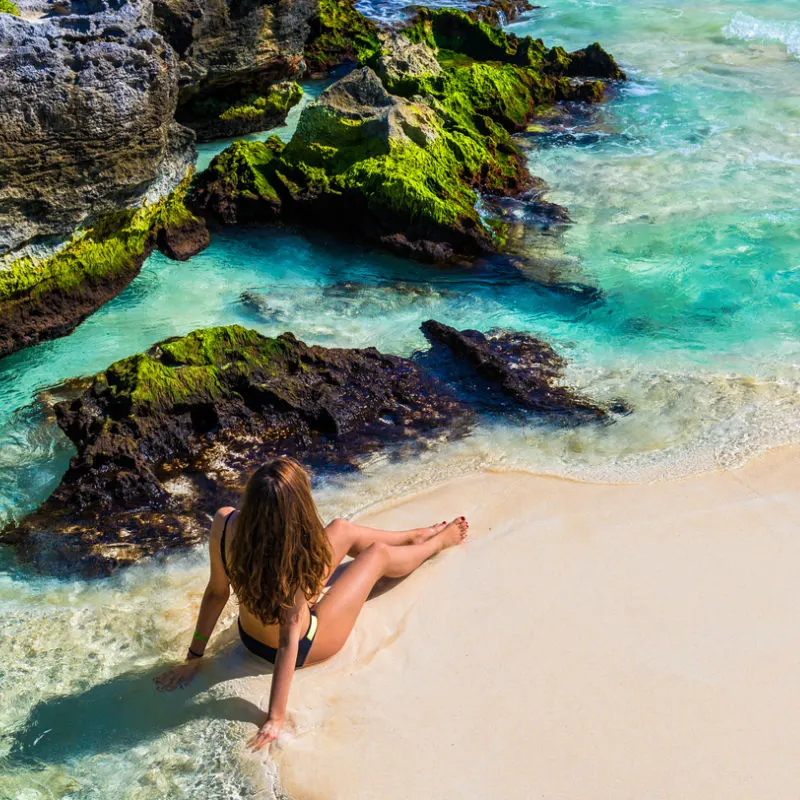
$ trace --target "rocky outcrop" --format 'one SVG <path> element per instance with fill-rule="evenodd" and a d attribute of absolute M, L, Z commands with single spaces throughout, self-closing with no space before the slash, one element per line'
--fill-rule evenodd
<path fill-rule="evenodd" d="M 539 71 L 544 75 L 552 78 L 575 77 L 592 77 L 607 80 L 625 80 L 626 77 L 612 56 L 596 43 L 570 54 L 561 47 L 547 48 L 541 40 L 528 36 L 520 38 L 457 9 L 438 9 L 420 8 L 405 35 L 415 41 L 424 41 L 433 47 L 461 54 L 479 61 L 497 61 Z M 568 84 L 560 83 L 561 92 L 569 95 Z M 554 99 L 571 99 L 565 96 Z"/>
<path fill-rule="evenodd" d="M 304 109 L 294 137 L 286 147 L 275 138 L 265 143 L 238 142 L 218 157 L 196 182 L 193 198 L 200 213 L 214 217 L 225 224 L 261 222 L 283 219 L 324 226 L 333 225 L 355 237 L 377 241 L 398 252 L 434 261 L 447 261 L 455 254 L 477 254 L 491 249 L 491 234 L 481 223 L 475 207 L 476 196 L 462 176 L 468 170 L 475 175 L 488 159 L 484 153 L 462 151 L 460 138 L 447 132 L 437 114 L 428 105 L 389 95 L 374 72 L 368 68 L 355 71 L 326 90 L 318 102 Z M 513 173 L 522 179 L 521 165 Z"/>
<path fill-rule="evenodd" d="M 236 125 L 231 127 L 232 136 L 265 129 L 281 122 L 284 117 L 275 114 L 276 109 L 263 117 L 255 113 L 237 116 L 235 111 L 220 121 L 226 110 L 244 106 L 257 106 L 260 97 L 269 102 L 275 83 L 298 77 L 303 71 L 303 47 L 310 34 L 310 23 L 318 14 L 318 0 L 153 0 L 153 24 L 171 44 L 179 56 L 179 98 L 177 120 L 197 131 L 201 139 L 228 135 L 224 123 L 236 117 Z"/>
<path fill-rule="evenodd" d="M 466 365 L 480 382 L 482 390 L 498 392 L 507 398 L 511 407 L 544 413 L 569 424 L 609 420 L 608 409 L 562 384 L 565 361 L 547 342 L 522 333 L 498 331 L 485 334 L 475 330 L 460 331 L 430 319 L 421 326 L 426 338 L 436 347 L 444 347 L 462 365 Z"/>
<path fill-rule="evenodd" d="M 160 35 L 144 27 L 136 9 L 129 4 L 112 10 L 58 15 L 31 21 L 0 13 L 0 266 L 23 255 L 41 257 L 85 223 L 147 199 L 154 201 L 164 196 L 180 182 L 193 159 L 192 133 L 174 122 L 178 90 L 176 55 Z"/>
<path fill-rule="evenodd" d="M 0 357 L 43 341 L 68 334 L 88 316 L 124 289 L 137 274 L 144 261 L 156 246 L 169 257 L 178 260 L 185 260 L 205 248 L 209 242 L 209 235 L 204 223 L 190 212 L 183 203 L 187 180 L 164 200 L 137 208 L 108 213 L 56 254 L 42 261 L 34 262 L 27 258 L 19 259 L 0 272 Z"/>
<path fill-rule="evenodd" d="M 279 219 L 332 227 L 340 234 L 376 242 L 400 254 L 435 262 L 462 261 L 502 249 L 506 238 L 501 213 L 491 199 L 520 193 L 535 186 L 512 136 L 543 106 L 562 100 L 596 100 L 604 95 L 606 84 L 599 80 L 575 78 L 572 56 L 529 37 L 518 39 L 460 12 L 420 10 L 413 25 L 398 34 L 383 37 L 380 53 L 370 58 L 378 73 L 364 66 L 334 84 L 303 111 L 295 134 L 287 146 L 275 138 L 263 143 L 238 142 L 215 159 L 196 182 L 193 199 L 199 212 L 225 224 L 269 222 Z M 606 54 L 608 73 L 618 76 L 612 58 Z"/>
<path fill-rule="evenodd" d="M 288 333 L 272 339 L 238 326 L 201 330 L 154 345 L 149 351 L 117 362 L 103 372 L 53 395 L 66 397 L 55 405 L 56 421 L 78 450 L 58 488 L 40 509 L 17 526 L 3 531 L 0 541 L 17 546 L 23 556 L 41 566 L 70 564 L 89 572 L 102 572 L 178 545 L 196 543 L 206 534 L 209 517 L 217 507 L 234 501 L 249 474 L 271 454 L 290 453 L 316 469 L 353 467 L 357 456 L 385 446 L 432 443 L 468 433 L 478 412 L 536 412 L 565 425 L 609 420 L 609 410 L 561 384 L 564 361 L 548 344 L 524 334 L 460 331 L 430 320 L 422 328 L 436 347 L 409 360 L 368 350 L 332 349 L 307 346 Z M 442 346 L 460 371 L 473 376 L 473 387 L 441 363 Z"/>
<path fill-rule="evenodd" d="M 0 355 L 65 334 L 122 289 L 132 278 L 155 245 L 171 258 L 186 259 L 209 244 L 205 224 L 183 207 L 180 216 L 163 225 L 156 207 L 185 177 L 195 158 L 193 131 L 175 121 L 176 113 L 205 137 L 235 136 L 281 124 L 303 93 L 295 82 L 274 83 L 300 72 L 309 19 L 317 12 L 316 0 L 279 0 L 270 3 L 207 0 L 60 0 L 56 3 L 22 0 L 22 18 L 0 12 Z"/>
<path fill-rule="evenodd" d="M 56 405 L 58 423 L 78 449 L 60 486 L 40 510 L 2 538 L 15 543 L 33 560 L 45 559 L 55 543 L 57 559 L 81 563 L 89 571 L 106 569 L 176 545 L 199 541 L 206 532 L 208 514 L 239 491 L 248 473 L 272 453 L 291 452 L 309 463 L 346 464 L 355 456 L 391 440 L 415 440 L 431 432 L 456 431 L 470 422 L 471 415 L 449 390 L 410 361 L 369 350 L 344 350 L 309 347 L 287 333 L 273 340 L 237 326 L 197 331 L 185 337 L 158 343 L 146 353 L 120 361 L 96 377 L 78 399 Z"/>
<path fill-rule="evenodd" d="M 435 51 L 425 43 L 412 41 L 403 32 L 397 31 L 386 34 L 383 47 L 376 63 L 376 71 L 385 86 L 398 87 L 407 81 L 438 78 L 445 72 L 436 57 Z"/>
<path fill-rule="evenodd" d="M 318 16 L 318 0 L 129 0 L 61 0 L 47 4 L 37 0 L 21 0 L 23 18 L 0 12 L 0 266 L 26 254 L 38 259 L 49 254 L 78 228 L 111 211 L 162 198 L 179 183 L 194 159 L 193 136 L 181 122 L 199 131 L 204 139 L 239 135 L 280 125 L 301 94 L 295 84 L 274 85 L 303 71 L 303 50 L 312 17 Z"/>
<path fill-rule="evenodd" d="M 466 5 L 461 9 L 472 20 L 486 23 L 493 27 L 500 27 L 517 19 L 524 14 L 540 8 L 540 6 L 532 4 L 529 0 L 486 0 L 486 2 L 476 2 L 472 5 Z M 420 12 L 424 13 L 429 10 L 424 3 L 409 5 L 407 9 L 412 16 Z"/>

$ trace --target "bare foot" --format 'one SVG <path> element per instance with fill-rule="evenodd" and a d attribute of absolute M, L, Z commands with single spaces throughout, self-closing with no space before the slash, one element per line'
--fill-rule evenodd
<path fill-rule="evenodd" d="M 447 523 L 443 521 L 426 528 L 415 529 L 415 530 L 409 532 L 412 545 L 413 544 L 419 544 L 423 543 L 442 531 L 446 527 Z"/>
<path fill-rule="evenodd" d="M 439 537 L 442 543 L 442 550 L 454 546 L 463 542 L 468 533 L 469 525 L 465 517 L 461 516 L 451 522 L 440 532 Z"/>

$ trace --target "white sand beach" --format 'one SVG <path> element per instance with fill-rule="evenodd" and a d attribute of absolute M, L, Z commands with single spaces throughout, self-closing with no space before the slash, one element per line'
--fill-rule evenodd
<path fill-rule="evenodd" d="M 737 470 L 649 485 L 601 485 L 523 474 L 484 473 L 462 478 L 372 510 L 361 519 L 376 525 L 400 528 L 465 512 L 472 521 L 471 541 L 428 562 L 408 580 L 369 602 L 345 650 L 328 663 L 297 673 L 289 708 L 296 731 L 285 734 L 273 752 L 284 788 L 297 800 L 373 800 L 536 797 L 562 800 L 796 798 L 800 787 L 800 534 L 800 450 L 784 448 Z M 268 678 L 244 684 L 253 700 L 266 701 Z"/>

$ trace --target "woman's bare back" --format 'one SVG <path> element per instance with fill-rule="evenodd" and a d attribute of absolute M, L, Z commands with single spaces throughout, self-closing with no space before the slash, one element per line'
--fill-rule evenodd
<path fill-rule="evenodd" d="M 219 509 L 215 518 L 211 533 L 212 543 L 217 545 L 211 547 L 210 551 L 213 571 L 215 555 L 219 562 L 219 568 L 227 572 L 226 567 L 230 560 L 231 545 L 236 536 L 238 511 L 230 507 Z M 248 609 L 243 605 L 239 603 L 239 618 L 241 626 L 245 633 L 264 644 L 277 649 L 279 645 L 279 623 L 266 625 Z M 300 621 L 301 630 L 305 631 L 308 627 L 310 620 L 310 610 L 307 605 L 303 610 L 303 616 Z M 224 563 L 222 547 L 223 531 L 225 542 Z"/>

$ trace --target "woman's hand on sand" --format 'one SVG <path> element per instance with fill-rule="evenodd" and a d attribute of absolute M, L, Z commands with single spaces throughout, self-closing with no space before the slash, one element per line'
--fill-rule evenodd
<path fill-rule="evenodd" d="M 194 677 L 200 666 L 201 659 L 197 658 L 192 660 L 187 661 L 175 666 L 153 678 L 155 684 L 158 691 L 169 692 L 179 688 L 185 688 Z"/>
<path fill-rule="evenodd" d="M 283 719 L 268 719 L 255 735 L 247 742 L 247 746 L 254 751 L 260 751 L 265 745 L 269 746 L 273 741 L 277 739 L 283 724 Z"/>

